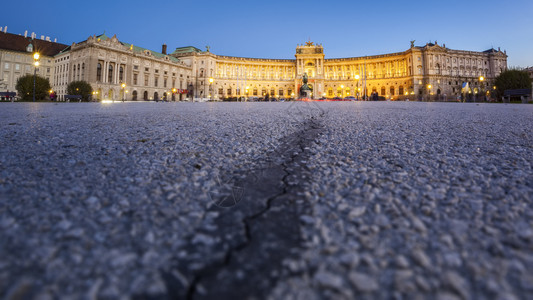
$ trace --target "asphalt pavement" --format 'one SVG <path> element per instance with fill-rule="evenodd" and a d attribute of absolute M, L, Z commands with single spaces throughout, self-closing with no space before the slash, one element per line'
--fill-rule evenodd
<path fill-rule="evenodd" d="M 0 297 L 8 299 L 440 299 L 533 299 L 533 106 L 477 103 L 358 102 L 208 103 L 0 103 Z"/>

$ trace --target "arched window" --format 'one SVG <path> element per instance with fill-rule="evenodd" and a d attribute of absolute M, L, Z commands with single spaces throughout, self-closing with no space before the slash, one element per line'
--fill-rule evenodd
<path fill-rule="evenodd" d="M 111 83 L 113 82 L 113 65 L 111 64 L 109 64 L 108 73 L 108 81 L 106 82 Z"/>
<path fill-rule="evenodd" d="M 404 88 L 405 87 L 401 86 L 399 88 L 399 95 L 403 95 L 404 93 Z"/>
<path fill-rule="evenodd" d="M 386 94 L 386 89 L 387 88 L 383 87 L 381 89 L 381 96 L 385 96 Z"/>
<path fill-rule="evenodd" d="M 123 81 L 123 77 L 124 71 L 123 66 L 120 66 L 119 71 L 119 81 L 121 82 Z"/>
<path fill-rule="evenodd" d="M 266 88 L 265 90 L 263 87 L 261 96 L 265 96 L 267 93 Z"/>
<path fill-rule="evenodd" d="M 393 96 L 395 95 L 395 89 L 392 85 L 390 88 L 390 95 Z"/>

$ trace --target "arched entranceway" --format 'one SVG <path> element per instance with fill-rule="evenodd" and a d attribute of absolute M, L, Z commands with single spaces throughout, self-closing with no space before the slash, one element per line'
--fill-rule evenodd
<path fill-rule="evenodd" d="M 108 94 L 108 99 L 113 100 L 114 100 L 114 93 L 112 89 L 109 89 Z"/>
<path fill-rule="evenodd" d="M 165 100 L 167 100 L 167 94 L 165 91 L 163 95 L 163 100 L 167 101 Z"/>
<path fill-rule="evenodd" d="M 148 100 L 148 92 L 146 91 L 144 91 L 143 96 L 143 100 L 146 100 L 144 101 Z"/>
<path fill-rule="evenodd" d="M 137 91 L 133 91 L 132 94 L 132 100 L 135 101 L 137 100 Z"/>

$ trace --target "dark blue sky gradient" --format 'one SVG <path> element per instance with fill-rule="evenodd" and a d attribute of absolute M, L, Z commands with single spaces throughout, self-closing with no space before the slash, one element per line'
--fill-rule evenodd
<path fill-rule="evenodd" d="M 294 58 L 295 46 L 310 40 L 324 45 L 326 58 L 363 56 L 403 51 L 409 48 L 410 40 L 416 40 L 416 45 L 423 45 L 427 42 L 436 40 L 453 49 L 483 51 L 492 47 L 506 49 L 509 56 L 508 66 L 533 66 L 533 0 L 519 0 L 495 1 L 491 0 L 405 1 L 248 1 L 167 1 L 127 1 L 99 0 L 78 2 L 62 0 L 45 2 L 22 0 L 1 4 L 0 26 L 7 26 L 10 33 L 23 34 L 25 30 L 50 37 L 67 44 L 84 40 L 90 35 L 106 32 L 110 37 L 115 33 L 120 40 L 153 50 L 161 51 L 161 44 L 166 43 L 170 51 L 179 46 L 195 46 L 203 50 L 209 44 L 213 53 L 221 55 L 267 58 Z"/>

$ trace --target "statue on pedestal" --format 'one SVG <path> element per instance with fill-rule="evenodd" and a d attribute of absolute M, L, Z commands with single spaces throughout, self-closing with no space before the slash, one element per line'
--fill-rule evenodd
<path fill-rule="evenodd" d="M 308 83 L 308 78 L 307 73 L 304 73 L 302 81 L 303 81 L 303 84 L 300 88 L 300 96 L 306 98 L 310 98 L 312 90 L 311 89 L 307 83 Z"/>

